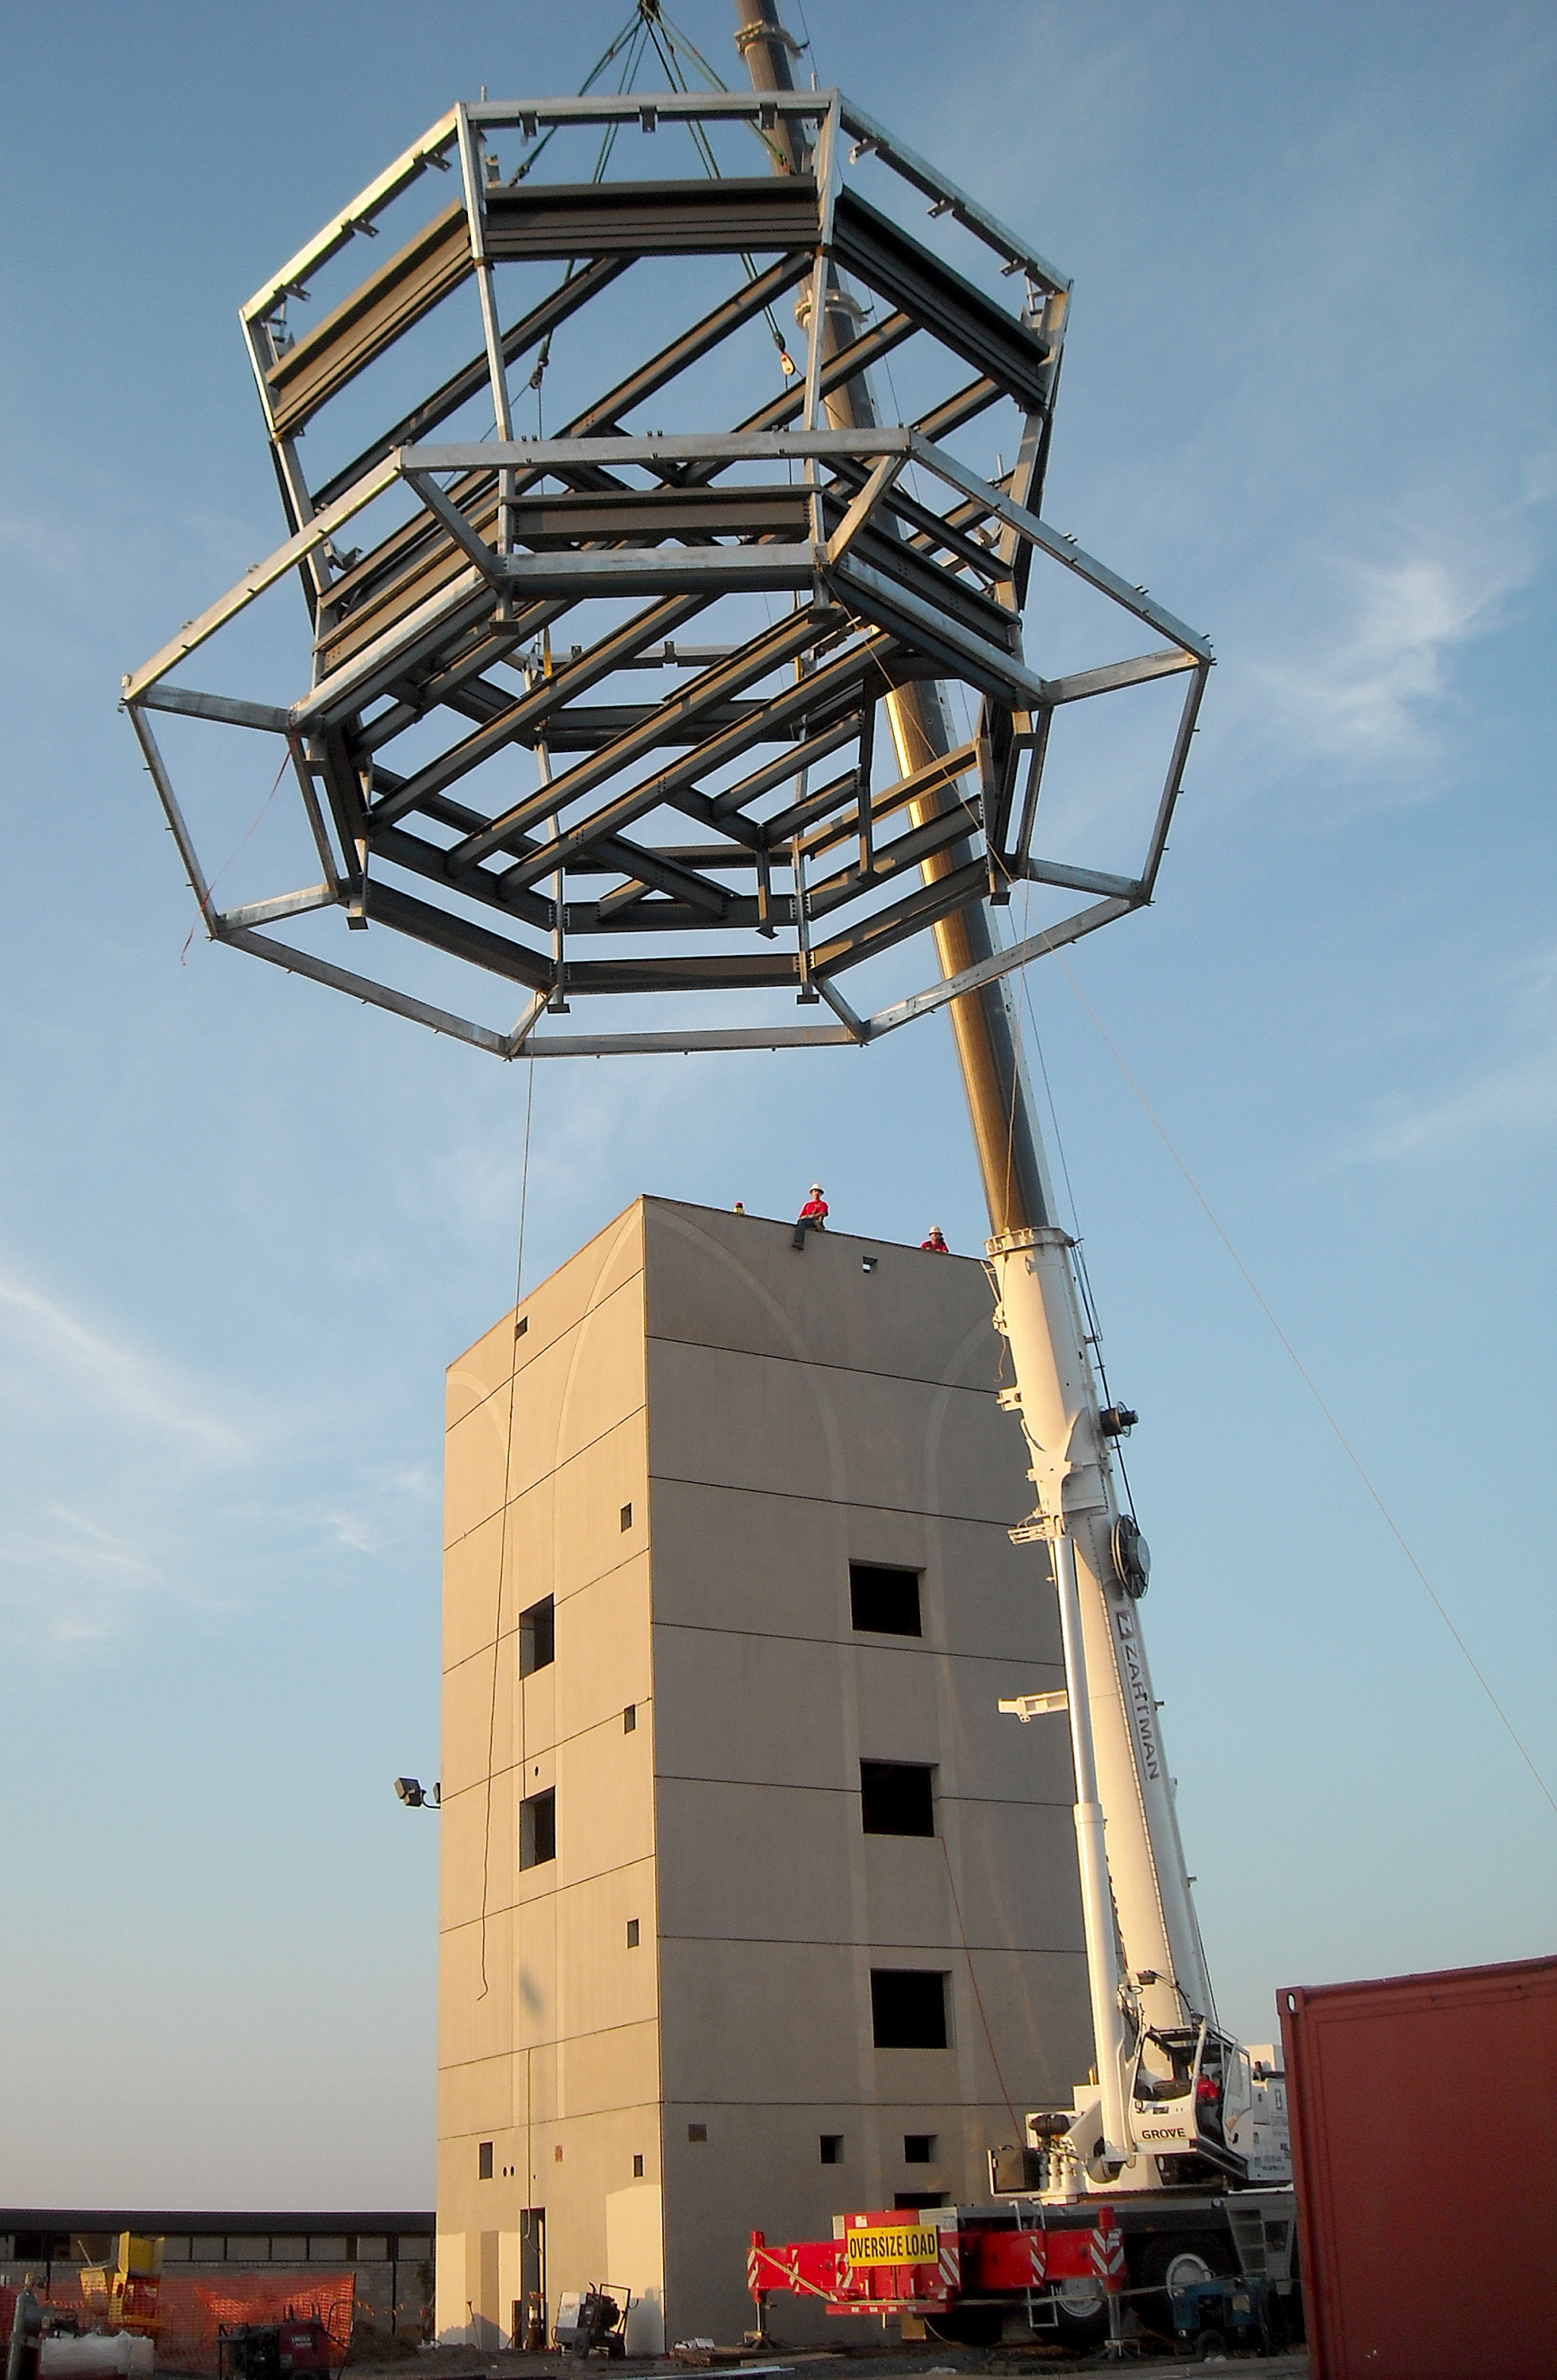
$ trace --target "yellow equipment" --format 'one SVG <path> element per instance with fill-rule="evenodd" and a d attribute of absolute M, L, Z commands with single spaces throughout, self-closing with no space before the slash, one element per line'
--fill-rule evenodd
<path fill-rule="evenodd" d="M 87 2311 L 99 2324 L 154 2338 L 159 2326 L 160 2277 L 164 2240 L 126 2232 L 115 2235 L 79 2235 L 72 2241 L 73 2251 L 83 2259 L 80 2284 Z"/>

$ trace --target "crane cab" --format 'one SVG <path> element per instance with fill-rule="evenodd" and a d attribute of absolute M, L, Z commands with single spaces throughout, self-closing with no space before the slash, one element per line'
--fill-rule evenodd
<path fill-rule="evenodd" d="M 1180 2027 L 1148 2027 L 1141 2035 L 1129 2073 L 1130 2124 L 1137 2144 L 1160 2159 L 1165 2180 L 1172 2176 L 1179 2159 L 1201 2159 L 1235 2180 L 1248 2180 L 1248 2160 L 1236 2144 L 1251 2105 L 1252 2088 L 1248 2055 L 1230 2038 L 1202 2021 Z M 1193 2176 L 1179 2167 L 1177 2178 L 1189 2180 Z"/>

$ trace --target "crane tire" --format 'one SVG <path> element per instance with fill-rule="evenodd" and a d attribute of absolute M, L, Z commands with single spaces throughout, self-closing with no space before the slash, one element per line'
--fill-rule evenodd
<path fill-rule="evenodd" d="M 1150 2239 L 1140 2260 L 1136 2310 L 1141 2325 L 1172 2339 L 1174 2329 L 1171 2290 L 1190 2285 L 1194 2280 L 1230 2277 L 1235 2270 L 1230 2243 L 1213 2234 L 1185 2233 Z"/>
<path fill-rule="evenodd" d="M 1089 2352 L 1104 2343 L 1108 2336 L 1108 2312 L 1105 2304 L 1085 2314 L 1069 2313 L 1056 2304 L 1056 2335 L 1059 2343 L 1075 2351 Z"/>

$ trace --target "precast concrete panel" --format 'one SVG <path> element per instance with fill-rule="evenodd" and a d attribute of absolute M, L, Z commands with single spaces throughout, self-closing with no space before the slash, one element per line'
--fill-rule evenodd
<path fill-rule="evenodd" d="M 450 1368 L 446 1490 L 443 1947 L 441 1967 L 440 2222 L 453 2238 L 516 2240 L 519 2208 L 544 2208 L 548 2297 L 608 2277 L 642 2291 L 655 2336 L 741 2336 L 747 2234 L 826 2236 L 834 2215 L 915 2191 L 982 2196 L 984 2154 L 1031 2104 L 1066 2098 L 1091 2049 L 1064 1732 L 997 1719 L 997 1698 L 1061 1683 L 1057 1620 L 1042 1548 L 1012 1547 L 1007 1532 L 1032 1501 L 1020 1427 L 996 1407 L 1000 1351 L 983 1266 L 836 1233 L 794 1251 L 789 1225 L 646 1199 L 616 1220 Z M 873 2042 L 871 1971 L 916 1965 L 946 1976 L 947 2046 L 879 2050 Z M 913 1763 L 931 1771 L 933 1835 L 865 1834 L 861 1759 Z M 853 1627 L 851 1560 L 915 1573 L 920 1633 L 894 1635 Z M 546 1595 L 554 1602 L 555 1659 L 521 1676 L 521 1615 Z M 525 1798 L 555 1793 L 555 1858 L 523 1868 Z M 935 2159 L 906 2167 L 904 2135 L 928 2133 Z M 495 2181 L 477 2180 L 478 2140 L 492 2139 Z M 786 2335 L 821 2329 L 801 2308 L 786 2309 Z M 471 2335 L 446 2298 L 439 2335 Z M 821 2164 L 822 2136 L 842 2140 L 841 2162 Z"/>

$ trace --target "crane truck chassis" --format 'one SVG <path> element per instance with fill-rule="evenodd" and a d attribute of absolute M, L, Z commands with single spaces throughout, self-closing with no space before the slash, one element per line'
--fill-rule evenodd
<path fill-rule="evenodd" d="M 760 2230 L 752 2233 L 747 2273 L 758 2338 L 768 2338 L 770 2296 L 783 2292 L 821 2303 L 829 2315 L 896 2318 L 904 2339 L 935 2337 L 980 2346 L 1032 2335 L 1083 2350 L 1122 2335 L 1132 2310 L 1140 2328 L 1171 2338 L 1184 2292 L 1223 2276 L 1243 2286 L 1261 2342 L 1273 2350 L 1302 2336 L 1301 2301 L 1295 2272 L 1295 2221 L 1292 2192 L 1281 2189 L 1135 2193 L 1113 2203 L 1086 2200 L 1061 2205 L 1027 2198 L 986 2206 L 869 2212 L 838 2216 L 832 2240 L 770 2246 Z"/>

